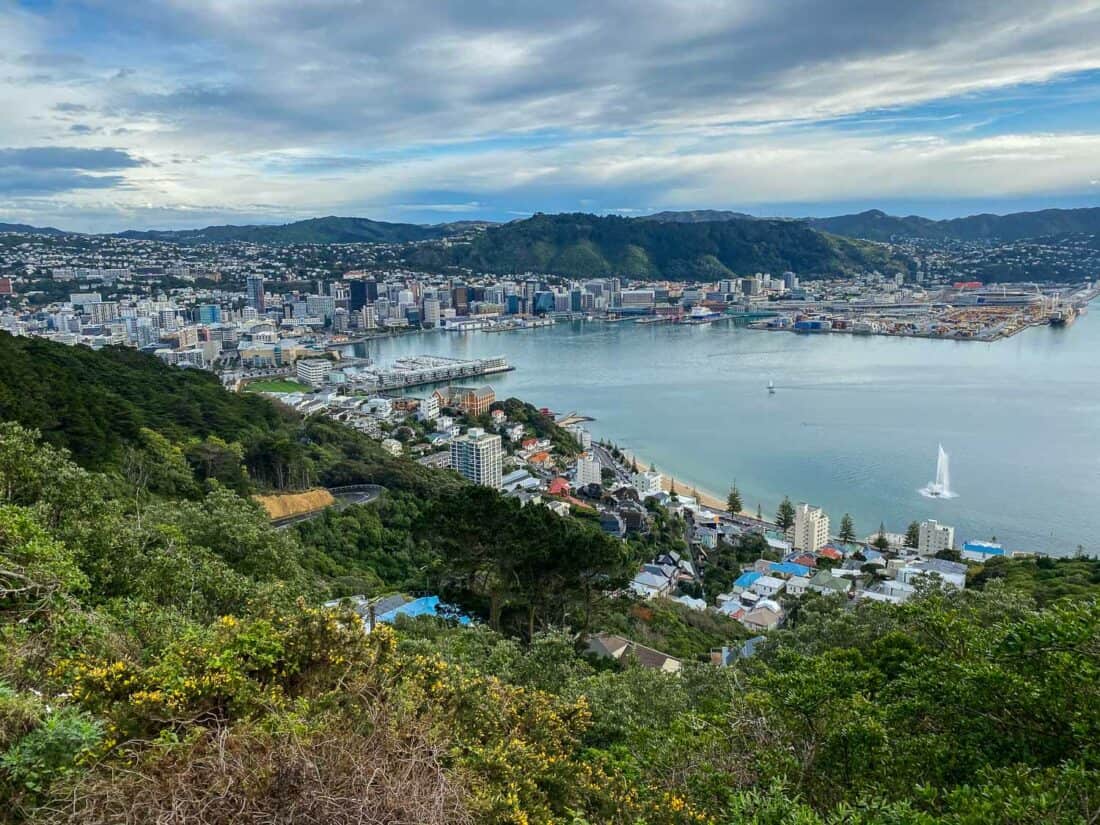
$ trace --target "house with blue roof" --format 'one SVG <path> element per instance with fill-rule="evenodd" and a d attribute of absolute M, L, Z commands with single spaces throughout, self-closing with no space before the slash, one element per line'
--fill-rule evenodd
<path fill-rule="evenodd" d="M 811 568 L 807 566 L 791 562 L 772 562 L 770 565 L 770 572 L 789 576 L 810 577 L 813 572 Z"/>
<path fill-rule="evenodd" d="M 964 543 L 961 552 L 962 557 L 966 560 L 981 563 L 986 561 L 991 558 L 1000 557 L 1004 557 L 1006 554 L 1002 545 L 998 543 L 972 540 Z"/>
<path fill-rule="evenodd" d="M 746 571 L 740 575 L 733 585 L 732 592 L 738 594 L 749 590 L 752 586 L 764 573 L 753 571 Z"/>

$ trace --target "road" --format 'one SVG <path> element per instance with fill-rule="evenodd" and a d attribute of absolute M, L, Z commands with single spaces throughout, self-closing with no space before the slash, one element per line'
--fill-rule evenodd
<path fill-rule="evenodd" d="M 354 505 L 370 503 L 378 499 L 385 488 L 378 485 L 368 484 L 328 488 L 335 500 L 334 504 L 329 507 L 314 511 L 293 516 L 272 522 L 272 526 L 278 529 L 284 529 L 295 524 L 315 518 L 332 507 L 339 509 Z"/>

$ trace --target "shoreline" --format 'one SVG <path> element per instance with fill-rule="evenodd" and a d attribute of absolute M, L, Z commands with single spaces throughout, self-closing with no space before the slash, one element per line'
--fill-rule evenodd
<path fill-rule="evenodd" d="M 675 483 L 678 494 L 690 494 L 691 490 L 696 490 L 698 503 L 710 509 L 728 512 L 725 499 L 683 477 L 673 475 L 663 471 L 658 467 L 657 471 L 662 474 L 662 489 L 667 492 L 671 490 L 672 484 Z M 649 461 L 636 452 L 619 447 L 628 468 L 631 462 L 636 462 L 640 470 L 644 470 L 654 463 Z M 732 514 L 757 520 L 754 512 L 743 509 L 738 513 Z M 765 513 L 763 521 L 770 523 Z M 742 492 L 742 504 L 745 496 Z"/>

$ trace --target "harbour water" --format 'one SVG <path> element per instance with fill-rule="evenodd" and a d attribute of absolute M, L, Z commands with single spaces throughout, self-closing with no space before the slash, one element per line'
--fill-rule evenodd
<path fill-rule="evenodd" d="M 911 520 L 934 518 L 956 527 L 956 540 L 998 538 L 1008 549 L 1073 554 L 1080 544 L 1089 554 L 1100 554 L 1100 303 L 1070 328 L 1032 328 L 1010 339 L 989 343 L 841 335 L 804 336 L 746 330 L 725 323 L 708 326 L 582 322 L 501 334 L 435 332 L 372 341 L 363 346 L 379 362 L 418 352 L 468 358 L 503 355 L 517 370 L 491 379 L 499 398 L 513 395 L 562 413 L 576 410 L 593 417 L 592 433 L 637 452 L 678 477 L 695 481 L 700 489 L 722 496 L 735 478 L 747 508 L 773 514 L 783 495 L 824 506 L 837 526 L 843 513 L 850 512 L 861 535 L 873 533 L 881 522 L 900 533 Z M 919 491 L 936 472 L 938 444 L 950 453 L 952 498 L 922 496 Z"/>

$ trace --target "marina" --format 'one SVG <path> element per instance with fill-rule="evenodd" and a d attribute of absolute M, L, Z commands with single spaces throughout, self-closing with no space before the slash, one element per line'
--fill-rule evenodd
<path fill-rule="evenodd" d="M 343 368 L 349 386 L 357 390 L 377 392 L 386 392 L 508 372 L 514 369 L 504 357 L 498 356 L 470 359 L 465 359 L 436 355 L 413 355 L 396 358 L 389 366 L 361 365 L 352 362 Z"/>

